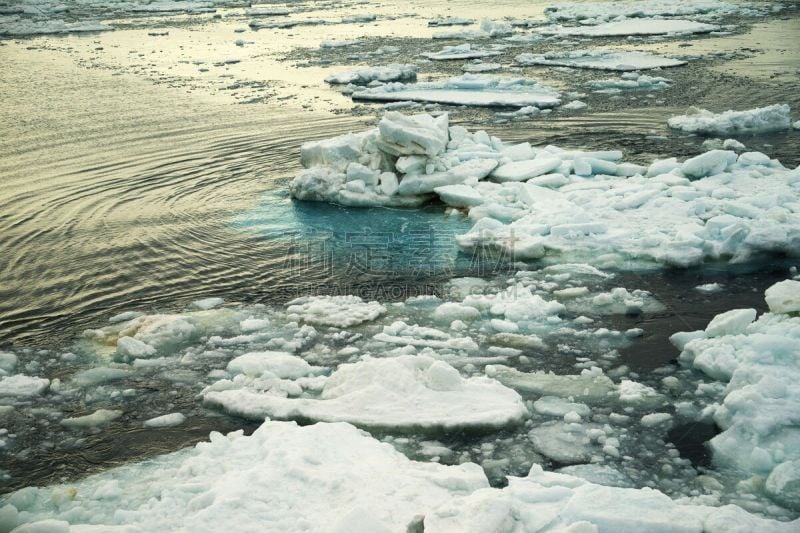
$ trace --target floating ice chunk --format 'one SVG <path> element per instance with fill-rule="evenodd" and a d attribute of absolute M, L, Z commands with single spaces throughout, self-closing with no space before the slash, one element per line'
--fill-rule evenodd
<path fill-rule="evenodd" d="M 702 284 L 695 287 L 696 291 L 706 294 L 711 294 L 716 293 L 721 291 L 723 287 L 721 284 L 715 282 L 713 283 Z"/>
<path fill-rule="evenodd" d="M 11 373 L 16 367 L 18 362 L 18 358 L 15 354 L 10 352 L 0 351 L 0 375 L 7 374 Z"/>
<path fill-rule="evenodd" d="M 122 411 L 118 410 L 99 409 L 93 413 L 88 415 L 78 417 L 61 419 L 60 424 L 69 429 L 88 429 L 101 427 L 108 424 L 113 421 L 122 416 Z"/>
<path fill-rule="evenodd" d="M 618 386 L 619 401 L 626 404 L 638 404 L 640 405 L 653 404 L 663 399 L 661 395 L 651 387 L 631 380 L 623 379 Z"/>
<path fill-rule="evenodd" d="M 236 357 L 228 363 L 227 370 L 231 375 L 242 374 L 257 377 L 267 373 L 282 379 L 297 379 L 311 374 L 319 370 L 319 367 L 314 367 L 302 358 L 283 352 L 265 351 L 267 352 L 252 352 Z"/>
<path fill-rule="evenodd" d="M 505 37 L 513 33 L 513 26 L 507 23 L 483 19 L 478 30 L 462 30 L 439 32 L 433 34 L 433 39 L 485 39 L 497 37 Z"/>
<path fill-rule="evenodd" d="M 449 140 L 448 123 L 448 116 L 444 114 L 435 118 L 428 115 L 421 115 L 407 116 L 397 112 L 387 112 L 379 123 L 378 128 L 380 135 L 376 142 L 381 149 L 390 154 L 399 156 L 408 155 L 425 155 L 432 158 L 444 151 Z"/>
<path fill-rule="evenodd" d="M 745 332 L 748 326 L 756 319 L 757 313 L 755 309 L 736 309 L 718 315 L 714 317 L 705 329 L 706 337 L 710 338 L 731 335 L 737 335 Z"/>
<path fill-rule="evenodd" d="M 549 458 L 561 464 L 569 464 L 586 463 L 591 459 L 592 455 L 600 451 L 600 447 L 590 438 L 588 429 L 597 429 L 598 425 L 590 424 L 584 425 L 566 422 L 552 422 L 540 425 L 529 432 L 529 436 L 536 451 Z"/>
<path fill-rule="evenodd" d="M 128 311 L 112 316 L 109 320 L 110 323 L 115 323 L 124 322 L 143 316 L 144 314 L 143 312 L 133 311 Z"/>
<path fill-rule="evenodd" d="M 443 321 L 449 323 L 455 320 L 467 321 L 471 321 L 480 319 L 481 315 L 480 311 L 473 307 L 454 302 L 445 302 L 438 306 L 434 311 L 432 315 L 435 320 Z"/>
<path fill-rule="evenodd" d="M 536 412 L 547 416 L 562 417 L 570 412 L 574 412 L 583 417 L 588 417 L 591 413 L 590 409 L 586 404 L 571 402 L 559 397 L 549 396 L 544 396 L 533 403 L 533 407 Z"/>
<path fill-rule="evenodd" d="M 78 372 L 73 376 L 72 381 L 77 385 L 83 387 L 89 387 L 112 381 L 123 379 L 132 375 L 131 371 L 119 368 L 97 367 Z"/>
<path fill-rule="evenodd" d="M 440 199 L 448 205 L 455 207 L 471 207 L 480 205 L 484 202 L 484 198 L 478 190 L 470 186 L 461 184 L 441 186 L 434 188 L 434 192 L 438 195 Z"/>
<path fill-rule="evenodd" d="M 374 320 L 386 312 L 386 308 L 382 305 L 375 301 L 365 303 L 360 297 L 348 295 L 346 296 L 312 296 L 298 298 L 287 303 L 287 312 L 294 315 L 310 324 L 324 326 L 349 327 Z"/>
<path fill-rule="evenodd" d="M 672 424 L 672 415 L 668 413 L 651 413 L 646 415 L 641 418 L 641 422 L 642 426 L 650 428 L 655 427 L 663 427 Z"/>
<path fill-rule="evenodd" d="M 513 181 L 524 181 L 550 172 L 560 167 L 562 161 L 560 157 L 542 156 L 532 160 L 511 162 L 501 166 L 494 170 L 491 175 L 494 179 L 500 182 Z"/>
<path fill-rule="evenodd" d="M 348 16 L 342 18 L 342 22 L 347 23 L 363 23 L 375 21 L 377 17 L 375 14 L 361 14 Z"/>
<path fill-rule="evenodd" d="M 483 179 L 493 171 L 497 165 L 497 161 L 493 159 L 474 159 L 465 162 L 446 171 L 429 174 L 407 175 L 399 182 L 398 195 L 418 195 L 432 192 L 440 187 Z"/>
<path fill-rule="evenodd" d="M 193 301 L 190 306 L 202 310 L 209 310 L 219 306 L 224 302 L 224 298 L 214 297 Z"/>
<path fill-rule="evenodd" d="M 792 128 L 800 130 L 800 120 L 797 121 L 792 124 Z"/>
<path fill-rule="evenodd" d="M 681 66 L 686 64 L 686 61 L 674 59 L 642 52 L 622 52 L 606 50 L 579 50 L 566 52 L 552 52 L 541 54 L 524 53 L 516 56 L 515 61 L 521 65 L 543 65 L 619 71 L 631 71 Z"/>
<path fill-rule="evenodd" d="M 157 350 L 152 346 L 138 339 L 124 335 L 117 340 L 117 359 L 124 361 L 128 361 L 140 358 L 147 358 L 155 355 Z"/>
<path fill-rule="evenodd" d="M 585 84 L 599 93 L 606 92 L 610 90 L 648 90 L 661 89 L 669 87 L 673 80 L 662 77 L 657 77 L 631 72 L 623 75 L 622 79 L 613 79 L 591 80 Z"/>
<path fill-rule="evenodd" d="M 688 533 L 692 532 L 725 533 L 732 531 L 770 531 L 788 533 L 800 526 L 800 520 L 782 522 L 761 518 L 733 505 L 714 507 L 679 503 L 660 491 L 647 488 L 640 489 L 602 485 L 597 483 L 622 484 L 628 482 L 622 474 L 615 475 L 601 465 L 582 465 L 561 469 L 593 480 L 589 481 L 563 473 L 545 472 L 540 465 L 533 465 L 526 478 L 508 477 L 508 487 L 501 489 L 483 489 L 452 499 L 434 511 L 426 514 L 424 522 L 426 530 L 476 533 L 486 531 L 553 531 L 579 533 L 603 531 L 644 531 L 656 533 Z"/>
<path fill-rule="evenodd" d="M 690 178 L 701 178 L 718 174 L 725 171 L 731 165 L 737 162 L 737 156 L 735 152 L 723 150 L 711 150 L 685 161 L 680 168 L 683 174 Z"/>
<path fill-rule="evenodd" d="M 339 73 L 326 77 L 325 81 L 332 84 L 347 84 L 366 85 L 374 81 L 384 82 L 382 83 L 399 81 L 404 82 L 415 81 L 417 77 L 417 66 L 413 64 L 390 64 L 385 66 L 363 68 Z"/>
<path fill-rule="evenodd" d="M 527 410 L 516 392 L 489 378 L 479 377 L 465 379 L 447 363 L 424 356 L 401 356 L 387 359 L 368 359 L 357 363 L 341 365 L 326 382 L 319 399 L 301 398 L 292 399 L 248 390 L 231 390 L 206 392 L 204 402 L 239 416 L 256 419 L 275 417 L 284 419 L 297 417 L 321 421 L 346 421 L 363 427 L 411 427 L 434 428 L 479 427 L 501 427 L 518 421 L 527 414 Z"/>
<path fill-rule="evenodd" d="M 14 519 L 29 522 L 46 519 L 68 519 L 76 530 L 110 530 L 126 528 L 139 531 L 219 531 L 231 528 L 230 517 L 247 508 L 237 524 L 237 529 L 263 530 L 265 523 L 271 529 L 290 532 L 309 530 L 351 531 L 356 530 L 383 531 L 403 530 L 420 515 L 426 515 L 455 497 L 488 487 L 486 476 L 478 465 L 470 463 L 454 466 L 412 461 L 396 450 L 347 424 L 317 424 L 301 427 L 293 423 L 272 421 L 265 423 L 249 437 L 238 431 L 225 436 L 215 432 L 211 434 L 211 440 L 196 447 L 152 459 L 142 463 L 121 466 L 67 485 L 26 489 L 11 500 L 20 508 Z M 118 482 L 117 491 L 98 491 L 112 481 Z M 65 499 L 62 495 L 74 492 L 82 497 Z"/>
<path fill-rule="evenodd" d="M 800 281 L 791 280 L 787 280 L 774 284 L 765 291 L 765 300 L 771 312 L 784 314 L 800 312 Z"/>
<path fill-rule="evenodd" d="M 9 397 L 28 398 L 41 395 L 46 392 L 50 385 L 50 379 L 29 376 L 22 374 L 0 377 L 0 397 Z"/>
<path fill-rule="evenodd" d="M 434 19 L 428 21 L 428 26 L 438 27 L 441 26 L 468 25 L 473 24 L 476 20 L 472 19 L 462 17 L 449 16 L 447 17 L 438 17 Z"/>
<path fill-rule="evenodd" d="M 384 101 L 407 101 L 430 102 L 443 104 L 496 107 L 520 107 L 533 106 L 539 108 L 550 108 L 560 105 L 559 93 L 535 81 L 521 78 L 506 78 L 489 75 L 473 74 L 465 74 L 459 77 L 451 78 L 444 82 L 427 82 L 412 84 L 393 83 L 377 87 L 366 89 L 352 93 L 353 100 Z"/>
<path fill-rule="evenodd" d="M 182 424 L 186 419 L 185 415 L 175 412 L 177 413 L 172 413 L 163 415 L 146 420 L 143 424 L 144 427 L 149 428 L 156 428 L 173 427 Z"/>
<path fill-rule="evenodd" d="M 773 469 L 766 481 L 765 488 L 772 498 L 781 503 L 788 506 L 793 509 L 800 509 L 800 460 L 794 461 L 787 461 L 780 464 Z"/>
<path fill-rule="evenodd" d="M 89 21 L 81 22 L 66 22 L 60 19 L 44 20 L 38 20 L 22 19 L 13 16 L 11 17 L 0 17 L 0 35 L 16 36 L 79 33 L 99 32 L 113 30 L 113 27 L 102 23 Z"/>
<path fill-rule="evenodd" d="M 790 129 L 790 107 L 785 104 L 776 104 L 769 106 L 743 111 L 735 111 L 731 110 L 716 114 L 708 110 L 692 108 L 688 114 L 669 118 L 668 123 L 669 127 L 691 133 L 696 133 L 712 135 L 732 135 L 746 133 L 760 133 Z"/>
<path fill-rule="evenodd" d="M 588 105 L 588 104 L 579 100 L 574 100 L 563 106 L 564 109 L 575 110 L 583 109 L 589 106 Z"/>
<path fill-rule="evenodd" d="M 559 26 L 542 28 L 537 31 L 546 35 L 600 37 L 644 35 L 707 33 L 720 30 L 720 26 L 682 19 L 648 19 L 636 18 L 634 19 L 625 19 L 589 26 L 575 26 L 567 27 Z"/>
<path fill-rule="evenodd" d="M 583 371 L 578 375 L 557 375 L 551 372 L 542 372 L 524 373 L 512 368 L 501 365 L 490 365 L 486 367 L 487 375 L 496 379 L 506 385 L 522 392 L 544 396 L 551 396 L 580 399 L 588 402 L 603 400 L 616 390 L 614 383 L 598 368 Z"/>
<path fill-rule="evenodd" d="M 480 58 L 499 55 L 501 52 L 494 50 L 489 50 L 481 48 L 473 48 L 469 42 L 464 44 L 452 46 L 445 46 L 441 51 L 433 53 L 423 53 L 422 56 L 432 60 L 454 60 Z"/>

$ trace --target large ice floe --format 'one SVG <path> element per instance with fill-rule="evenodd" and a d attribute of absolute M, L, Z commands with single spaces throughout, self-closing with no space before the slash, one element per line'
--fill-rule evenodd
<path fill-rule="evenodd" d="M 447 116 L 405 116 L 393 111 L 385 115 L 376 129 L 303 145 L 301 152 L 305 169 L 291 182 L 290 190 L 296 198 L 340 203 L 346 205 L 418 205 L 437 195 L 445 204 L 466 209 L 475 226 L 456 240 L 464 249 L 495 249 L 521 260 L 577 258 L 608 266 L 659 264 L 690 266 L 707 260 L 742 261 L 758 254 L 779 253 L 795 254 L 800 248 L 800 211 L 797 204 L 800 169 L 789 170 L 763 153 L 712 150 L 681 162 L 674 158 L 655 161 L 648 166 L 622 162 L 623 152 L 567 150 L 553 146 L 534 148 L 528 144 L 508 145 L 482 131 L 471 133 L 461 127 L 448 127 Z"/>
<path fill-rule="evenodd" d="M 578 68 L 619 71 L 631 71 L 682 66 L 686 64 L 686 61 L 642 52 L 635 52 L 615 51 L 599 49 L 561 52 L 549 52 L 542 54 L 525 53 L 517 55 L 515 60 L 519 65 L 528 66 L 540 65 L 545 66 L 560 66 Z"/>
<path fill-rule="evenodd" d="M 445 60 L 455 60 L 480 58 L 499 55 L 502 53 L 498 50 L 486 49 L 478 47 L 474 47 L 469 43 L 465 43 L 460 45 L 446 46 L 441 51 L 420 54 L 425 58 L 438 61 Z"/>
<path fill-rule="evenodd" d="M 729 110 L 718 114 L 704 109 L 691 108 L 686 115 L 672 117 L 668 121 L 669 127 L 691 133 L 696 133 L 708 135 L 720 135 L 753 134 L 791 129 L 790 107 L 785 104 L 776 104 L 769 106 L 749 110 L 739 111 Z"/>
<path fill-rule="evenodd" d="M 523 107 L 552 108 L 561 104 L 560 93 L 533 80 L 521 78 L 510 78 L 481 74 L 467 74 L 441 82 L 428 82 L 411 84 L 393 83 L 354 91 L 351 96 L 354 100 L 377 101 L 411 101 L 458 105 L 498 107 Z"/>
<path fill-rule="evenodd" d="M 707 33 L 720 30 L 720 26 L 690 20 L 672 19 L 644 19 L 630 18 L 589 26 L 558 26 L 541 28 L 537 31 L 546 35 L 596 37 L 679 34 Z"/>
<path fill-rule="evenodd" d="M 773 7 L 767 4 L 758 4 L 750 2 L 730 2 L 723 0 L 640 0 L 635 2 L 568 2 L 556 3 L 545 8 L 545 14 L 548 19 L 554 21 L 579 21 L 584 24 L 597 24 L 622 17 L 633 18 L 668 17 L 699 18 L 716 17 L 724 15 L 743 15 L 747 16 L 767 13 Z"/>
<path fill-rule="evenodd" d="M 247 437 L 239 431 L 225 435 L 213 433 L 209 442 L 143 463 L 119 467 L 72 484 L 23 489 L 9 496 L 0 511 L 0 526 L 3 530 L 64 532 L 114 531 L 217 531 L 230 527 L 230 516 L 238 516 L 236 530 L 257 531 L 267 528 L 285 531 L 389 531 L 406 530 L 445 531 L 700 531 L 727 533 L 731 531 L 791 531 L 799 525 L 760 518 L 732 505 L 719 508 L 679 504 L 656 490 L 619 488 L 592 483 L 571 475 L 545 472 L 536 464 L 525 478 L 511 478 L 507 489 L 490 489 L 484 471 L 474 463 L 449 466 L 409 460 L 398 451 L 349 425 L 320 423 L 302 428 L 291 422 L 269 422 Z"/>
<path fill-rule="evenodd" d="M 774 285 L 765 291 L 769 312 L 757 317 L 755 309 L 735 309 L 716 316 L 703 331 L 675 334 L 671 340 L 681 351 L 681 362 L 727 384 L 722 395 L 721 403 L 712 406 L 702 414 L 710 415 L 723 431 L 710 441 L 715 463 L 737 473 L 743 480 L 739 488 L 746 492 L 765 492 L 776 501 L 796 510 L 800 510 L 800 281 L 787 280 Z"/>

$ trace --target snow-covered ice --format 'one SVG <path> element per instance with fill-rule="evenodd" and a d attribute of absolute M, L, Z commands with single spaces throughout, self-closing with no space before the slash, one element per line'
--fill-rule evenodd
<path fill-rule="evenodd" d="M 563 52 L 550 52 L 543 54 L 524 53 L 516 56 L 515 61 L 522 66 L 534 65 L 556 66 L 617 71 L 631 71 L 682 66 L 686 64 L 686 61 L 643 52 L 635 52 L 615 51 L 599 49 L 595 50 L 582 50 Z"/>
<path fill-rule="evenodd" d="M 590 80 L 585 84 L 597 93 L 609 93 L 614 94 L 624 90 L 651 90 L 668 88 L 672 82 L 670 79 L 656 76 L 651 76 L 634 72 L 626 72 L 618 79 L 614 79 Z"/>
<path fill-rule="evenodd" d="M 586 24 L 595 24 L 623 17 L 633 18 L 670 17 L 696 18 L 700 16 L 741 15 L 753 15 L 765 13 L 769 8 L 754 3 L 735 3 L 722 0 L 639 0 L 635 2 L 606 1 L 608 2 L 561 2 L 550 5 L 545 10 L 545 14 L 548 19 L 554 21 L 566 21 L 575 22 L 579 21 Z"/>
<path fill-rule="evenodd" d="M 791 124 L 790 113 L 790 107 L 785 104 L 777 104 L 769 106 L 743 111 L 729 110 L 718 114 L 702 109 L 693 108 L 685 115 L 673 117 L 668 120 L 669 127 L 691 133 L 696 133 L 710 135 L 720 135 L 753 134 L 790 129 Z"/>

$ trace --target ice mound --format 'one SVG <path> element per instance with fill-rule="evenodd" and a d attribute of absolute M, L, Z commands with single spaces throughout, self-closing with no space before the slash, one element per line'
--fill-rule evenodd
<path fill-rule="evenodd" d="M 139 531 L 218 531 L 231 528 L 230 516 L 238 516 L 236 529 L 258 531 L 265 528 L 286 531 L 330 530 L 335 531 L 369 530 L 374 531 L 404 530 L 408 525 L 454 498 L 489 486 L 481 467 L 471 463 L 453 467 L 412 461 L 391 447 L 346 424 L 318 424 L 302 427 L 290 422 L 266 422 L 250 436 L 243 436 L 241 431 L 228 434 L 211 433 L 211 440 L 189 449 L 140 463 L 118 467 L 69 485 L 24 489 L 8 497 L 9 505 L 2 510 L 3 530 L 13 529 L 16 525 L 50 519 L 66 528 L 72 526 L 109 530 L 116 526 L 127 526 Z"/>
<path fill-rule="evenodd" d="M 526 478 L 509 477 L 509 486 L 503 489 L 484 489 L 453 499 L 426 516 L 424 521 L 425 531 L 456 531 L 465 532 L 504 531 L 554 531 L 586 532 L 609 531 L 644 531 L 657 533 L 692 532 L 722 533 L 762 530 L 788 533 L 800 526 L 800 519 L 790 523 L 765 519 L 750 514 L 736 506 L 713 507 L 678 503 L 659 491 L 646 488 L 637 489 L 599 485 L 567 474 L 546 472 L 538 465 L 534 465 Z"/>
<path fill-rule="evenodd" d="M 735 111 L 731 110 L 716 114 L 707 110 L 694 108 L 686 115 L 673 117 L 668 120 L 669 127 L 691 133 L 722 136 L 727 135 L 764 133 L 774 131 L 786 130 L 791 127 L 790 108 L 787 104 L 777 104 L 769 106 L 743 111 Z"/>
<path fill-rule="evenodd" d="M 534 106 L 538 108 L 550 108 L 560 105 L 559 93 L 532 80 L 521 78 L 506 78 L 489 75 L 469 73 L 443 82 L 428 82 L 412 84 L 395 83 L 354 91 L 351 97 L 355 100 L 380 101 L 406 101 L 429 102 L 453 105 L 485 106 L 492 107 L 519 107 Z"/>
<path fill-rule="evenodd" d="M 325 82 L 332 84 L 346 84 L 367 85 L 375 81 L 384 83 L 391 82 L 402 82 L 415 81 L 417 77 L 417 66 L 413 64 L 391 64 L 384 66 L 363 68 L 334 74 L 326 77 Z"/>
<path fill-rule="evenodd" d="M 204 393 L 204 403 L 221 408 L 230 413 L 254 419 L 273 417 L 283 419 L 297 418 L 318 421 L 344 421 L 365 427 L 411 427 L 424 428 L 501 427 L 518 421 L 528 414 L 519 394 L 490 378 L 478 377 L 463 379 L 456 369 L 444 362 L 425 356 L 402 356 L 386 359 L 367 359 L 358 363 L 341 365 L 325 382 L 319 398 L 285 398 L 278 395 L 261 393 L 251 389 L 210 390 Z"/>
<path fill-rule="evenodd" d="M 535 65 L 556 66 L 616 71 L 631 71 L 682 66 L 688 62 L 684 61 L 642 52 L 625 52 L 597 49 L 562 52 L 550 52 L 543 54 L 524 53 L 516 56 L 515 61 L 519 64 L 525 66 Z"/>
<path fill-rule="evenodd" d="M 720 26 L 688 20 L 676 19 L 652 19 L 632 18 L 603 23 L 592 26 L 585 26 L 565 27 L 561 26 L 547 27 L 537 30 L 541 33 L 548 35 L 568 36 L 601 37 L 651 35 L 678 34 L 707 33 L 720 30 Z"/>
<path fill-rule="evenodd" d="M 377 130 L 304 145 L 302 161 L 309 169 L 300 173 L 290 185 L 296 198 L 330 201 L 350 205 L 412 205 L 424 202 L 434 194 L 453 207 L 468 208 L 473 229 L 457 238 L 458 245 L 468 250 L 498 251 L 520 260 L 569 258 L 605 266 L 624 267 L 666 264 L 685 267 L 709 260 L 743 261 L 760 254 L 795 253 L 800 249 L 800 213 L 797 208 L 799 174 L 761 153 L 712 150 L 681 162 L 674 158 L 655 161 L 648 167 L 622 162 L 622 151 L 576 151 L 550 146 L 535 148 L 526 143 L 511 147 L 481 131 L 472 134 L 459 127 L 448 127 L 446 114 L 436 118 L 423 115 L 407 117 L 391 111 L 382 119 Z"/>
<path fill-rule="evenodd" d="M 476 21 L 472 19 L 462 17 L 449 16 L 447 17 L 439 17 L 432 19 L 428 21 L 428 26 L 437 27 L 443 26 L 466 25 L 471 25 Z"/>
<path fill-rule="evenodd" d="M 681 343 L 687 334 L 673 336 L 673 344 L 682 347 L 681 362 L 705 373 L 712 378 L 728 382 L 722 403 L 712 410 L 714 420 L 724 430 L 710 441 L 715 463 L 732 469 L 744 477 L 756 476 L 766 483 L 767 492 L 779 502 L 796 510 L 800 509 L 800 493 L 796 488 L 800 483 L 800 470 L 795 465 L 800 459 L 800 330 L 800 317 L 796 315 L 800 306 L 800 281 L 785 281 L 768 288 L 766 295 L 771 311 L 755 319 L 757 313 L 753 309 L 734 310 L 716 316 L 703 333 L 695 334 L 693 339 Z M 743 488 L 753 484 L 742 484 Z"/>
<path fill-rule="evenodd" d="M 50 384 L 50 379 L 42 378 L 20 374 L 9 376 L 0 377 L 0 397 L 8 397 L 14 399 L 22 399 L 41 395 L 46 392 Z"/>
<path fill-rule="evenodd" d="M 386 312 L 386 308 L 382 305 L 375 301 L 365 302 L 358 296 L 316 296 L 314 297 L 303 297 L 293 300 L 286 304 L 288 313 L 309 324 L 325 326 L 348 327 L 374 320 Z"/>
<path fill-rule="evenodd" d="M 244 14 L 248 16 L 263 16 L 267 17 L 272 16 L 285 16 L 290 14 L 289 10 L 285 8 L 271 7 L 259 6 L 244 9 Z"/>

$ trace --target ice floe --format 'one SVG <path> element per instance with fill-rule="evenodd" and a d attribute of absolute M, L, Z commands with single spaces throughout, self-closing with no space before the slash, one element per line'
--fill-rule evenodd
<path fill-rule="evenodd" d="M 456 105 L 500 107 L 519 107 L 534 106 L 538 108 L 551 108 L 559 105 L 561 101 L 559 93 L 533 80 L 521 78 L 507 78 L 478 74 L 465 74 L 459 77 L 451 78 L 443 82 L 428 82 L 412 84 L 395 83 L 353 92 L 352 96 L 354 100 L 382 101 L 414 101 Z"/>
<path fill-rule="evenodd" d="M 578 2 L 564 2 L 552 4 L 545 9 L 545 16 L 552 21 L 579 21 L 585 24 L 596 24 L 622 17 L 638 18 L 661 17 L 689 17 L 731 15 L 753 15 L 766 13 L 765 6 L 752 3 L 735 3 L 722 0 L 640 0 L 636 2 L 594 2 L 590 3 Z"/>
<path fill-rule="evenodd" d="M 475 30 L 460 30 L 440 32 L 434 33 L 432 37 L 435 39 L 485 39 L 499 37 L 506 37 L 512 34 L 514 30 L 511 24 L 485 19 L 481 21 L 479 29 Z"/>
<path fill-rule="evenodd" d="M 686 64 L 686 61 L 642 52 L 632 52 L 601 50 L 579 50 L 564 52 L 550 52 L 543 54 L 522 53 L 516 56 L 515 61 L 522 66 L 532 65 L 558 66 L 616 71 L 630 71 L 681 66 Z"/>
<path fill-rule="evenodd" d="M 679 34 L 707 33 L 720 30 L 720 26 L 688 20 L 674 19 L 650 19 L 632 18 L 603 23 L 592 26 L 571 26 L 567 27 L 561 26 L 541 28 L 537 31 L 546 35 L 596 37 Z"/>
<path fill-rule="evenodd" d="M 708 135 L 720 135 L 751 134 L 785 130 L 791 128 L 790 107 L 785 104 L 776 104 L 770 106 L 742 111 L 729 110 L 719 114 L 703 109 L 692 108 L 688 114 L 669 118 L 668 123 L 669 127 L 691 133 L 696 133 Z"/>
<path fill-rule="evenodd" d="M 591 80 L 585 83 L 596 93 L 608 93 L 613 94 L 621 92 L 623 90 L 651 90 L 667 88 L 671 85 L 672 80 L 667 78 L 647 75 L 636 72 L 626 72 L 618 79 L 613 79 Z"/>
<path fill-rule="evenodd" d="M 480 58 L 499 55 L 500 51 L 477 47 L 473 47 L 470 43 L 465 43 L 460 45 L 446 46 L 439 52 L 423 53 L 422 56 L 432 60 L 454 60 Z"/>
<path fill-rule="evenodd" d="M 528 413 L 518 393 L 489 378 L 462 378 L 456 369 L 444 362 L 423 356 L 400 356 L 386 359 L 367 359 L 357 363 L 342 365 L 325 381 L 319 398 L 289 398 L 263 391 L 263 383 L 255 382 L 255 387 L 236 388 L 236 384 L 216 384 L 204 392 L 204 402 L 236 415 L 254 419 L 277 418 L 296 418 L 308 420 L 333 422 L 344 421 L 365 427 L 453 428 L 464 427 L 500 427 L 519 421 Z"/>
<path fill-rule="evenodd" d="M 402 82 L 415 81 L 417 77 L 417 66 L 412 64 L 389 64 L 389 65 L 377 67 L 370 67 L 337 73 L 326 77 L 325 81 L 332 84 L 347 84 L 366 85 L 375 81 L 386 83 L 387 82 Z"/>

